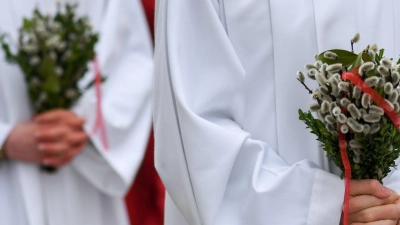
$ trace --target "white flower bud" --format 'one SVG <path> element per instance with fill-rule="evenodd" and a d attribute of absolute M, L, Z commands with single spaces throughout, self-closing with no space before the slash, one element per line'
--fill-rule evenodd
<path fill-rule="evenodd" d="M 329 114 L 325 116 L 325 121 L 331 124 L 336 124 L 336 119 L 331 115 Z"/>
<path fill-rule="evenodd" d="M 393 87 L 392 83 L 389 82 L 385 83 L 384 88 L 384 90 L 385 94 L 390 95 L 393 91 Z"/>
<path fill-rule="evenodd" d="M 347 108 L 347 106 L 352 102 L 347 98 L 342 98 L 340 101 L 340 103 L 342 106 Z"/>
<path fill-rule="evenodd" d="M 342 64 L 340 63 L 337 63 L 329 65 L 326 69 L 326 71 L 330 73 L 334 73 L 339 72 L 342 68 Z"/>
<path fill-rule="evenodd" d="M 323 64 L 321 60 L 317 60 L 314 64 L 315 68 L 319 69 L 320 68 L 321 68 Z"/>
<path fill-rule="evenodd" d="M 360 33 L 356 33 L 351 40 L 352 43 L 356 43 L 360 40 L 361 36 Z"/>
<path fill-rule="evenodd" d="M 341 114 L 341 110 L 340 107 L 337 106 L 333 108 L 332 112 L 333 116 L 339 116 Z"/>
<path fill-rule="evenodd" d="M 378 78 L 379 80 L 376 86 L 376 87 L 380 88 L 384 86 L 385 82 L 384 78 L 380 77 Z"/>
<path fill-rule="evenodd" d="M 367 114 L 367 113 L 366 109 L 363 108 L 359 109 L 359 110 L 361 114 L 361 116 L 365 114 Z"/>
<path fill-rule="evenodd" d="M 384 115 L 384 110 L 378 106 L 374 105 L 371 105 L 369 108 L 369 112 L 370 114 L 374 114 L 382 116 Z"/>
<path fill-rule="evenodd" d="M 39 64 L 40 62 L 40 57 L 36 56 L 33 56 L 30 60 L 29 62 L 31 66 L 35 66 Z"/>
<path fill-rule="evenodd" d="M 364 130 L 363 131 L 364 135 L 370 134 L 369 133 L 371 128 L 370 125 L 366 124 L 362 125 L 364 126 Z"/>
<path fill-rule="evenodd" d="M 392 93 L 388 96 L 388 100 L 392 103 L 393 103 L 393 104 L 397 102 L 399 95 L 397 91 L 392 91 Z"/>
<path fill-rule="evenodd" d="M 361 96 L 361 90 L 356 86 L 354 86 L 353 89 L 353 93 L 352 94 L 354 99 L 359 99 Z"/>
<path fill-rule="evenodd" d="M 376 114 L 366 114 L 362 116 L 362 117 L 365 122 L 372 123 L 376 123 L 380 121 L 381 120 L 381 116 Z"/>
<path fill-rule="evenodd" d="M 378 178 L 381 178 L 383 173 L 381 169 L 379 167 L 376 171 L 376 172 L 378 176 Z"/>
<path fill-rule="evenodd" d="M 314 80 L 315 80 L 318 73 L 318 70 L 314 68 L 312 70 L 311 68 L 308 72 L 308 77 Z"/>
<path fill-rule="evenodd" d="M 323 86 L 324 85 L 327 83 L 328 83 L 328 81 L 322 73 L 317 73 L 316 75 L 316 79 L 319 85 Z"/>
<path fill-rule="evenodd" d="M 374 45 L 371 45 L 369 49 L 375 52 L 375 53 L 378 52 L 379 49 L 377 44 L 372 44 Z"/>
<path fill-rule="evenodd" d="M 354 155 L 353 158 L 353 162 L 357 164 L 361 163 L 361 160 L 359 155 Z"/>
<path fill-rule="evenodd" d="M 371 124 L 371 127 L 370 134 L 374 134 L 380 130 L 380 125 L 377 123 L 373 124 Z"/>
<path fill-rule="evenodd" d="M 362 107 L 364 107 L 365 109 L 369 109 L 368 108 L 371 104 L 371 99 L 368 95 L 364 93 L 361 98 L 361 103 Z"/>
<path fill-rule="evenodd" d="M 397 102 L 393 104 L 395 106 L 393 107 L 395 112 L 398 113 L 400 110 L 400 106 L 398 102 Z"/>
<path fill-rule="evenodd" d="M 321 99 L 322 95 L 318 90 L 317 91 L 313 91 L 315 92 L 312 94 L 313 99 Z"/>
<path fill-rule="evenodd" d="M 305 80 L 305 76 L 303 72 L 301 71 L 297 71 L 297 76 L 299 80 L 299 81 L 303 83 Z"/>
<path fill-rule="evenodd" d="M 310 110 L 313 112 L 315 112 L 319 110 L 320 109 L 320 105 L 317 103 L 310 105 Z"/>
<path fill-rule="evenodd" d="M 42 103 L 48 99 L 47 93 L 45 92 L 41 92 L 39 96 L 38 101 Z"/>
<path fill-rule="evenodd" d="M 313 64 L 308 63 L 308 64 L 305 65 L 305 67 L 307 70 L 316 69 L 315 65 Z"/>
<path fill-rule="evenodd" d="M 331 95 L 324 95 L 322 98 L 322 100 L 327 100 L 325 101 L 332 102 L 333 101 L 331 97 L 329 96 Z"/>
<path fill-rule="evenodd" d="M 329 93 L 329 89 L 325 86 L 320 86 L 319 90 L 322 94 L 327 95 L 331 94 Z"/>
<path fill-rule="evenodd" d="M 73 89 L 68 89 L 65 94 L 67 99 L 72 99 L 76 97 L 77 96 L 77 92 Z"/>
<path fill-rule="evenodd" d="M 324 57 L 328 59 L 335 60 L 338 58 L 337 54 L 334 53 L 329 51 L 327 51 L 324 53 Z"/>
<path fill-rule="evenodd" d="M 346 124 L 342 124 L 344 125 L 341 125 L 340 129 L 343 134 L 345 134 L 349 132 L 349 128 Z"/>
<path fill-rule="evenodd" d="M 388 69 L 391 69 L 392 65 L 392 61 L 391 60 L 386 58 L 382 58 L 380 62 L 380 64 Z"/>
<path fill-rule="evenodd" d="M 40 85 L 41 83 L 41 82 L 38 77 L 32 77 L 29 83 L 31 87 L 36 87 Z"/>
<path fill-rule="evenodd" d="M 374 69 L 375 68 L 375 64 L 372 62 L 366 62 L 362 64 L 359 68 L 359 73 L 362 74 L 365 72 L 367 72 Z"/>
<path fill-rule="evenodd" d="M 361 117 L 361 114 L 359 110 L 358 109 L 355 104 L 352 103 L 347 106 L 347 110 L 350 112 L 351 116 L 355 119 L 357 119 Z"/>
<path fill-rule="evenodd" d="M 318 118 L 322 121 L 323 121 L 324 123 L 325 119 L 324 117 L 326 117 L 322 114 L 321 110 L 318 110 L 317 113 Z"/>
<path fill-rule="evenodd" d="M 376 56 L 376 52 L 372 51 L 374 50 L 369 49 L 368 52 L 368 53 L 374 62 Z"/>
<path fill-rule="evenodd" d="M 57 54 L 53 51 L 52 50 L 49 54 L 49 57 L 55 61 L 57 60 Z"/>
<path fill-rule="evenodd" d="M 340 115 L 335 118 L 340 122 L 338 123 L 345 124 L 347 122 L 347 118 L 342 112 Z"/>
<path fill-rule="evenodd" d="M 327 123 L 326 125 L 326 129 L 332 133 L 332 131 L 336 131 L 336 127 L 335 124 Z"/>
<path fill-rule="evenodd" d="M 363 147 L 362 143 L 361 143 L 358 141 L 354 139 L 350 140 L 349 144 L 351 148 L 358 149 L 364 148 Z"/>
<path fill-rule="evenodd" d="M 398 84 L 400 80 L 400 76 L 399 72 L 395 71 L 393 71 L 392 74 L 392 81 L 393 85 L 397 85 Z"/>
<path fill-rule="evenodd" d="M 324 100 L 321 105 L 321 112 L 323 113 L 327 113 L 329 110 L 330 103 L 328 101 Z"/>
<path fill-rule="evenodd" d="M 361 148 L 354 148 L 351 150 L 355 153 L 354 154 L 359 156 L 360 154 L 361 156 Z"/>
<path fill-rule="evenodd" d="M 379 80 L 378 77 L 374 76 L 370 77 L 365 79 L 365 83 L 369 86 L 372 87 L 378 84 Z"/>
<path fill-rule="evenodd" d="M 360 124 L 354 119 L 350 117 L 349 119 L 348 117 L 346 124 L 355 132 L 359 133 L 363 132 L 364 126 Z"/>
<path fill-rule="evenodd" d="M 347 82 L 342 81 L 340 82 L 339 82 L 338 86 L 340 91 L 343 91 L 348 92 L 349 90 L 349 83 Z"/>
<path fill-rule="evenodd" d="M 55 71 L 53 71 L 57 74 L 55 75 L 62 76 L 64 71 L 60 66 L 56 66 L 55 69 Z"/>
<path fill-rule="evenodd" d="M 390 145 L 388 149 L 389 152 L 392 152 L 394 148 L 393 149 L 393 145 Z"/>
<path fill-rule="evenodd" d="M 383 76 L 385 76 L 385 77 L 390 75 L 389 69 L 381 65 L 379 65 L 377 69 L 378 73 Z"/>

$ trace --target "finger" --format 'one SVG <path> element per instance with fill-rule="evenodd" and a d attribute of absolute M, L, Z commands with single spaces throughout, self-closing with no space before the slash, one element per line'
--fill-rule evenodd
<path fill-rule="evenodd" d="M 392 192 L 392 195 L 387 198 L 380 199 L 372 195 L 361 195 L 351 198 L 349 202 L 349 213 L 351 213 L 358 212 L 367 208 L 371 208 L 371 207 L 394 203 L 398 198 L 398 194 L 396 192 Z"/>
<path fill-rule="evenodd" d="M 393 191 L 390 189 L 385 187 L 376 180 L 370 179 L 366 179 L 364 180 L 351 180 L 351 184 L 350 193 L 351 196 L 364 195 L 373 195 L 376 197 L 381 198 L 385 198 L 389 197 L 392 193 Z"/>
<path fill-rule="evenodd" d="M 66 143 L 62 142 L 56 142 L 54 143 L 48 142 L 44 143 L 40 143 L 38 146 L 38 149 L 40 153 L 44 155 L 44 157 L 52 156 L 61 157 L 66 154 L 69 148 L 69 147 Z"/>
<path fill-rule="evenodd" d="M 82 129 L 83 124 L 84 126 L 85 120 L 79 117 L 74 114 L 73 115 L 73 116 L 66 117 L 64 122 L 71 127 L 77 129 Z"/>
<path fill-rule="evenodd" d="M 80 145 L 85 142 L 86 142 L 88 137 L 86 133 L 84 132 L 75 132 L 68 135 L 67 140 L 66 140 L 69 145 L 74 146 Z"/>
<path fill-rule="evenodd" d="M 393 220 L 397 221 L 400 217 L 400 205 L 394 204 L 389 204 L 385 205 L 368 208 L 359 212 L 349 214 L 349 220 L 351 221 L 364 222 L 364 223 L 377 221 L 382 220 Z"/>
<path fill-rule="evenodd" d="M 59 126 L 39 126 L 39 127 L 35 134 L 37 141 L 42 142 L 51 142 L 60 140 L 66 136 L 69 132 L 69 131 L 68 127 L 57 125 Z"/>
<path fill-rule="evenodd" d="M 47 112 L 45 112 L 36 116 L 35 118 L 35 122 L 40 123 L 53 123 L 57 122 L 62 119 L 61 118 L 65 116 L 65 114 L 69 111 L 58 109 L 56 110 L 51 110 Z"/>
<path fill-rule="evenodd" d="M 357 223 L 351 223 L 351 225 L 397 225 L 397 224 L 396 220 L 379 220 L 381 221 L 377 221 L 366 223 L 361 223 L 355 222 Z"/>

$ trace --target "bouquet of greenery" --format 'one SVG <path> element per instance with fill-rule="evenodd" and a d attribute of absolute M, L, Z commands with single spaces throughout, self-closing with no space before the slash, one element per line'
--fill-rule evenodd
<path fill-rule="evenodd" d="M 336 49 L 326 51 L 316 56 L 316 62 L 305 66 L 307 70 L 307 77 L 318 83 L 318 88 L 313 91 L 305 85 L 305 74 L 299 70 L 298 79 L 317 102 L 311 105 L 308 112 L 299 111 L 299 119 L 303 121 L 320 142 L 328 157 L 343 171 L 342 176 L 343 179 L 345 168 L 344 161 L 348 161 L 351 168 L 351 178 L 356 179 L 376 179 L 382 183 L 382 179 L 389 173 L 400 153 L 400 138 L 398 114 L 400 110 L 399 101 L 399 91 L 395 88 L 399 85 L 400 75 L 400 61 L 394 64 L 391 59 L 384 58 L 384 49 L 379 50 L 376 44 L 367 47 L 357 55 L 352 51 Z M 346 144 L 343 148 L 347 151 L 348 159 L 342 158 L 341 149 L 339 142 L 340 136 Z M 351 49 L 361 36 L 357 33 L 351 41 Z M 319 118 L 314 117 L 310 111 L 314 112 Z"/>
<path fill-rule="evenodd" d="M 23 25 L 19 30 L 18 45 L 18 49 L 16 53 L 11 52 L 12 47 L 6 41 L 6 34 L 1 36 L 0 41 L 3 49 L 9 62 L 18 64 L 24 74 L 28 89 L 29 96 L 33 107 L 36 113 L 40 113 L 50 110 L 60 108 L 66 109 L 71 107 L 77 99 L 81 96 L 82 92 L 78 86 L 78 82 L 83 76 L 88 69 L 88 62 L 94 58 L 95 54 L 94 49 L 95 45 L 98 40 L 98 34 L 94 32 L 91 25 L 86 17 L 77 17 L 75 13 L 76 5 L 72 5 L 66 4 L 64 11 L 59 10 L 54 17 L 42 15 L 38 10 L 35 10 L 31 19 L 24 19 Z"/>

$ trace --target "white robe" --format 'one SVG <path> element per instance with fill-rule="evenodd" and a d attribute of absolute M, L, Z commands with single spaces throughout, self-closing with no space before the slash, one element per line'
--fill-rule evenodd
<path fill-rule="evenodd" d="M 166 225 L 305 225 L 338 225 L 343 201 L 344 183 L 338 176 L 338 168 L 328 161 L 315 136 L 305 129 L 306 125 L 298 119 L 298 109 L 307 110 L 312 101 L 310 95 L 296 79 L 296 71 L 303 69 L 306 63 L 314 62 L 314 55 L 325 50 L 336 48 L 350 49 L 350 40 L 357 31 L 363 35 L 361 41 L 355 45 L 355 50 L 360 51 L 370 44 L 376 43 L 387 50 L 385 56 L 397 58 L 400 53 L 400 2 L 395 0 L 388 1 L 368 0 L 177 0 L 158 0 L 156 12 L 156 41 L 154 99 L 154 116 L 156 156 L 156 167 L 167 189 L 166 212 Z M 386 185 L 400 192 L 400 176 L 397 170 L 384 181 Z"/>
<path fill-rule="evenodd" d="M 48 174 L 40 171 L 37 164 L 14 161 L 0 162 L 0 225 L 128 225 L 128 219 L 124 204 L 123 198 L 130 186 L 142 161 L 151 126 L 151 92 L 153 64 L 151 41 L 140 0 L 118 0 L 106 1 L 77 0 L 69 2 L 79 2 L 78 15 L 88 15 L 96 31 L 100 32 L 100 40 L 96 48 L 102 73 L 108 77 L 102 88 L 102 106 L 110 148 L 105 151 L 99 133 L 91 134 L 96 120 L 96 99 L 94 89 L 87 91 L 73 109 L 79 115 L 86 120 L 85 129 L 96 147 L 88 146 L 69 164 L 62 168 L 55 174 Z M 12 127 L 19 123 L 29 121 L 33 113 L 29 103 L 23 76 L 17 65 L 10 65 L 5 62 L 4 54 L 0 53 L 0 145 L 2 145 Z M 43 13 L 56 13 L 56 0 L 0 0 L 0 31 L 11 34 L 12 39 L 17 40 L 17 30 L 21 25 L 23 17 L 31 17 L 34 8 L 38 7 Z M 82 82 L 82 86 L 94 79 L 93 72 L 89 71 Z"/>

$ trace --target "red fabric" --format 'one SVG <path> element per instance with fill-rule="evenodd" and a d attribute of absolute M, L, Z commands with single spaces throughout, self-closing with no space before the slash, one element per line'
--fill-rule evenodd
<path fill-rule="evenodd" d="M 154 167 L 154 140 L 153 135 L 151 135 L 146 154 L 141 167 L 138 173 L 134 183 L 130 191 L 126 197 L 127 208 L 130 216 L 131 225 L 163 225 L 164 205 L 165 189 Z"/>
<path fill-rule="evenodd" d="M 165 189 L 154 167 L 154 141 L 153 134 L 151 134 L 145 156 L 141 167 L 131 189 L 125 198 L 130 219 L 132 225 L 163 225 Z M 154 41 L 154 20 L 155 0 L 142 0 L 143 5 L 151 32 Z"/>

